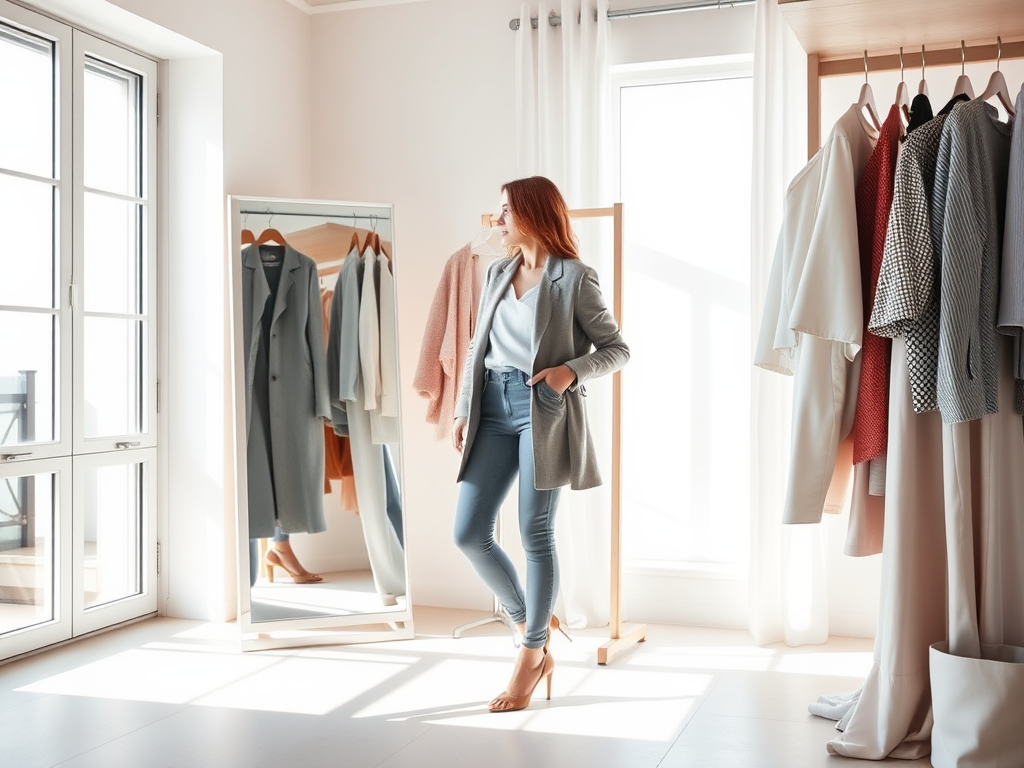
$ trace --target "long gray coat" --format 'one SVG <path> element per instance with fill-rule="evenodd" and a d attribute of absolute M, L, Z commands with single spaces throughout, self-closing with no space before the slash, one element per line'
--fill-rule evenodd
<path fill-rule="evenodd" d="M 530 396 L 536 489 L 546 490 L 568 485 L 576 491 L 601 485 L 601 479 L 586 412 L 584 383 L 593 377 L 611 373 L 621 368 L 629 360 L 629 349 L 622 339 L 617 323 L 605 305 L 594 269 L 575 259 L 548 257 L 539 286 L 533 338 L 534 359 L 531 376 L 543 369 L 566 364 L 576 373 L 576 381 L 560 396 L 542 381 L 534 386 Z M 481 298 L 475 332 L 468 351 L 460 394 L 454 416 L 469 418 L 458 478 L 461 482 L 479 422 L 485 358 L 494 314 L 522 259 L 521 255 L 514 258 L 500 258 L 490 265 Z"/>
<path fill-rule="evenodd" d="M 248 439 L 249 507 L 250 538 L 266 538 L 274 534 L 275 512 L 284 532 L 320 532 L 326 529 L 323 506 L 325 440 L 323 424 L 330 416 L 323 338 L 322 307 L 316 263 L 287 245 L 272 316 L 267 381 L 255 382 L 256 362 L 262 334 L 261 315 L 270 291 L 256 245 L 244 251 L 242 276 L 243 324 L 246 382 L 246 427 Z M 263 425 L 258 413 L 254 416 L 254 388 L 269 392 L 269 425 Z"/>

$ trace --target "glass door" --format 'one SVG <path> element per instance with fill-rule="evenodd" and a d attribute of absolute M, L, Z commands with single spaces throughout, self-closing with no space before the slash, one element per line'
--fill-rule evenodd
<path fill-rule="evenodd" d="M 74 630 L 76 635 L 156 610 L 155 519 L 156 432 L 155 226 L 154 214 L 155 94 L 155 63 L 76 30 L 73 34 L 74 66 L 74 278 L 71 291 L 74 333 L 73 357 L 74 495 Z"/>
<path fill-rule="evenodd" d="M 0 102 L 8 119 L 0 120 L 0 227 L 5 245 L 0 251 L 0 659 L 72 637 L 71 585 L 71 372 L 72 319 L 66 290 L 71 278 L 72 193 L 70 73 L 71 28 L 4 2 L 0 7 Z"/>
<path fill-rule="evenodd" d="M 0 225 L 5 247 L 0 250 L 0 660 L 156 610 L 155 521 L 156 430 L 155 269 L 155 63 L 8 2 L 0 0 L 0 100 L 9 119 L 0 121 Z"/>

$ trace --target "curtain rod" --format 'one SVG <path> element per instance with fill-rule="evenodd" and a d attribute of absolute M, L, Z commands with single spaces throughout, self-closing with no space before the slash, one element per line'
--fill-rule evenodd
<path fill-rule="evenodd" d="M 607 14 L 609 19 L 638 17 L 640 16 L 725 8 L 753 4 L 756 0 L 697 0 L 699 2 L 679 3 L 631 9 L 615 10 L 609 10 Z M 548 19 L 550 26 L 561 26 L 561 17 L 556 15 L 549 15 Z M 517 31 L 520 26 L 520 19 L 515 18 L 509 21 L 510 30 Z M 538 19 L 531 17 L 531 25 L 534 29 L 538 28 Z"/>

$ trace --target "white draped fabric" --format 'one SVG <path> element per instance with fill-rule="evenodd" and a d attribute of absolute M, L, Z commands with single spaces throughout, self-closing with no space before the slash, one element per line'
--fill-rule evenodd
<path fill-rule="evenodd" d="M 825 642 L 828 636 L 824 525 L 783 526 L 781 522 L 789 455 L 792 379 L 752 366 L 752 438 L 750 594 L 750 629 L 758 645 L 784 640 L 789 645 Z M 757 339 L 774 252 L 781 223 L 783 201 L 790 181 L 806 162 L 806 56 L 777 6 L 777 0 L 758 0 L 756 7 L 754 62 L 754 143 L 753 158 L 751 278 L 753 338 Z"/>
<path fill-rule="evenodd" d="M 611 205 L 611 140 L 607 0 L 564 0 L 559 4 L 522 5 L 516 43 L 517 152 L 519 176 L 544 175 L 557 184 L 571 208 L 600 207 Z M 565 619 L 571 627 L 602 626 L 609 621 L 610 449 L 611 377 L 588 384 L 588 409 L 596 444 L 606 448 L 601 465 L 605 486 L 585 492 L 564 491 L 558 515 L 556 534 L 561 564 L 561 595 Z M 583 259 L 597 269 L 607 301 L 612 302 L 611 223 L 576 222 Z M 561 16 L 562 24 L 553 28 L 547 21 L 549 14 Z M 539 18 L 538 29 L 533 31 L 528 19 Z"/>

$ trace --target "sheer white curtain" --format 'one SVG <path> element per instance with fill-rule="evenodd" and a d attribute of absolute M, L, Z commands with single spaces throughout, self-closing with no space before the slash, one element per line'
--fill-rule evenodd
<path fill-rule="evenodd" d="M 519 176 L 545 175 L 557 184 L 571 208 L 610 206 L 611 202 L 611 142 L 607 0 L 564 0 L 559 4 L 522 5 L 516 45 L 518 168 Z M 564 617 L 571 627 L 602 626 L 609 621 L 610 452 L 610 376 L 588 385 L 588 408 L 596 443 L 605 447 L 602 470 L 606 485 L 588 492 L 564 491 L 558 515 L 556 534 L 561 565 L 561 595 Z M 583 259 L 597 269 L 607 301 L 612 302 L 611 223 L 576 223 Z M 553 28 L 546 19 L 552 13 L 561 17 L 561 25 Z M 530 16 L 539 18 L 538 30 L 531 29 Z"/>
<path fill-rule="evenodd" d="M 828 620 L 824 524 L 783 526 L 781 522 L 789 453 L 792 388 L 790 378 L 752 366 L 752 469 L 750 591 L 750 629 L 758 645 L 781 641 L 791 645 L 825 642 L 828 636 Z M 778 7 L 777 0 L 758 0 L 756 7 L 754 62 L 754 126 L 751 273 L 753 339 L 757 339 L 787 186 L 806 161 L 806 57 Z"/>

